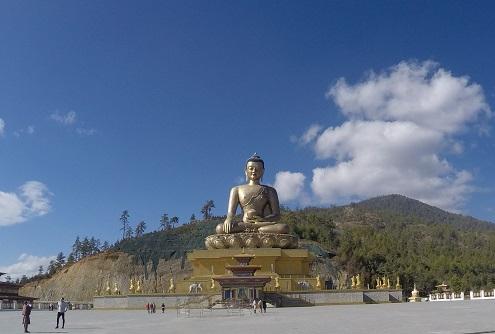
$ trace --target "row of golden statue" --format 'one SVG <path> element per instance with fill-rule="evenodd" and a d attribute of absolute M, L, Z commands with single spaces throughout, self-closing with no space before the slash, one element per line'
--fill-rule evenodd
<path fill-rule="evenodd" d="M 375 284 L 375 289 L 390 289 L 392 288 L 391 279 L 386 276 L 381 277 L 383 278 L 377 277 L 375 281 L 376 285 Z M 351 289 L 364 289 L 363 282 L 361 281 L 361 277 L 359 273 L 358 275 L 352 276 L 351 279 Z M 400 281 L 398 275 L 396 279 L 395 289 L 401 289 Z M 370 288 L 368 284 L 368 289 Z"/>

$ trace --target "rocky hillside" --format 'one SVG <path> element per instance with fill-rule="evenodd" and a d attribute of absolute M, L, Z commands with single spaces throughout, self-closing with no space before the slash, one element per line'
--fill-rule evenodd
<path fill-rule="evenodd" d="M 104 291 L 108 280 L 112 285 L 115 281 L 123 293 L 128 290 L 130 278 L 140 277 L 143 281 L 143 291 L 160 292 L 168 286 L 168 280 L 171 270 L 179 280 L 193 272 L 187 262 L 185 266 L 181 266 L 181 261 L 176 259 L 160 260 L 155 269 L 153 275 L 145 275 L 145 271 L 151 272 L 151 263 L 145 267 L 136 263 L 134 256 L 118 251 L 109 251 L 85 258 L 59 271 L 52 277 L 28 283 L 21 288 L 20 294 L 37 297 L 43 300 L 53 301 L 57 300 L 62 296 L 71 301 L 92 301 L 96 291 Z"/>

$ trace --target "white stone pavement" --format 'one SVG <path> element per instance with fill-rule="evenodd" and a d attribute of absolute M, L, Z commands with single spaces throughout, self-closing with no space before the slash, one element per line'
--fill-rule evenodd
<path fill-rule="evenodd" d="M 252 334 L 305 333 L 336 333 L 340 334 L 351 333 L 381 334 L 394 333 L 426 333 L 445 334 L 449 333 L 480 334 L 495 333 L 495 301 L 460 301 L 440 303 L 415 303 L 364 305 L 349 305 L 269 309 L 266 314 L 254 314 L 245 311 L 243 316 L 228 314 L 224 309 L 204 313 L 204 317 L 199 317 L 199 312 L 193 313 L 193 317 L 177 317 L 176 310 L 167 310 L 164 316 L 159 312 L 150 315 L 143 311 L 129 310 L 69 311 L 66 315 L 66 329 L 54 329 L 57 312 L 43 311 L 33 311 L 32 316 L 31 333 L 96 333 L 100 334 L 124 333 L 148 334 L 161 333 L 199 333 L 203 334 L 214 333 Z M 20 311 L 1 311 L 0 316 L 0 334 L 22 333 L 21 316 Z"/>

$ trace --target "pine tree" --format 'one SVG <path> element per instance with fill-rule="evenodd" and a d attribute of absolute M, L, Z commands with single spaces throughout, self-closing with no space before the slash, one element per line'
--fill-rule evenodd
<path fill-rule="evenodd" d="M 79 236 L 77 236 L 75 241 L 72 247 L 72 251 L 75 261 L 77 261 L 81 259 L 81 244 Z"/>
<path fill-rule="evenodd" d="M 163 230 L 169 230 L 171 228 L 169 218 L 167 213 L 164 213 L 160 219 L 160 229 Z"/>
<path fill-rule="evenodd" d="M 67 258 L 67 264 L 71 264 L 75 262 L 76 261 L 73 253 L 71 252 Z"/>
<path fill-rule="evenodd" d="M 176 216 L 175 216 L 170 219 L 171 227 L 174 228 L 176 224 L 177 226 L 179 223 L 179 218 Z"/>
<path fill-rule="evenodd" d="M 127 230 L 129 229 L 129 220 L 130 214 L 129 216 L 128 210 L 124 210 L 121 215 L 120 219 L 122 226 L 120 230 L 122 231 L 122 238 L 125 239 Z"/>
<path fill-rule="evenodd" d="M 101 250 L 104 251 L 108 250 L 110 247 L 109 243 L 108 241 L 104 241 L 103 246 L 102 244 Z"/>
<path fill-rule="evenodd" d="M 190 218 L 189 223 L 192 223 L 196 221 L 196 217 L 194 213 L 193 213 Z"/>
<path fill-rule="evenodd" d="M 211 218 L 211 212 L 212 208 L 215 208 L 214 201 L 212 200 L 208 200 L 203 206 L 201 210 L 201 212 L 203 215 L 204 220 L 209 220 L 207 219 Z"/>
<path fill-rule="evenodd" d="M 64 252 L 59 252 L 56 258 L 56 266 L 58 267 L 62 267 L 65 263 L 65 257 L 63 253 Z"/>
<path fill-rule="evenodd" d="M 142 221 L 138 223 L 135 230 L 135 236 L 137 237 L 141 237 L 144 233 L 146 228 L 146 224 L 145 221 Z"/>
<path fill-rule="evenodd" d="M 38 274 L 39 276 L 43 275 L 44 271 L 44 269 L 42 265 L 40 265 L 38 269 Z"/>
<path fill-rule="evenodd" d="M 50 276 L 51 276 L 56 272 L 56 268 L 57 269 L 55 260 L 51 260 L 49 263 L 47 270 L 47 274 Z"/>

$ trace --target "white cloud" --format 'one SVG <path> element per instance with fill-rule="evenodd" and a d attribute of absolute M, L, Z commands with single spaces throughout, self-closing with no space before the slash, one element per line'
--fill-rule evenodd
<path fill-rule="evenodd" d="M 50 119 L 51 119 L 65 126 L 72 125 L 76 123 L 76 120 L 77 116 L 75 111 L 70 111 L 65 114 L 59 113 L 61 112 L 55 111 L 57 112 L 50 114 Z"/>
<path fill-rule="evenodd" d="M 310 143 L 317 138 L 318 134 L 319 134 L 323 127 L 318 124 L 314 124 L 309 127 L 301 137 L 297 140 L 300 144 L 305 145 L 309 144 Z"/>
<path fill-rule="evenodd" d="M 4 133 L 5 127 L 5 122 L 4 120 L 0 118 L 0 135 L 1 137 Z"/>
<path fill-rule="evenodd" d="M 381 74 L 371 73 L 366 80 L 355 85 L 348 85 L 345 79 L 341 78 L 327 93 L 341 109 L 344 114 L 352 119 L 395 121 L 411 121 L 423 127 L 431 128 L 446 133 L 453 133 L 460 130 L 467 122 L 475 120 L 480 114 L 491 115 L 490 109 L 485 100 L 482 87 L 475 83 L 469 83 L 469 78 L 465 76 L 455 77 L 448 71 L 438 67 L 436 63 L 429 61 L 418 64 L 413 62 L 402 62 Z"/>
<path fill-rule="evenodd" d="M 31 126 L 27 126 L 25 129 L 21 129 L 14 132 L 14 135 L 17 137 L 19 137 L 24 134 L 33 135 L 35 132 L 35 127 L 33 125 L 29 125 Z"/>
<path fill-rule="evenodd" d="M 32 125 L 28 126 L 26 129 L 26 133 L 30 134 L 34 134 L 35 131 L 35 127 Z"/>
<path fill-rule="evenodd" d="M 50 198 L 52 195 L 43 183 L 36 181 L 29 181 L 22 185 L 19 189 L 18 193 L 0 192 L 0 226 L 6 226 L 24 222 L 33 217 L 46 215 L 51 209 Z"/>
<path fill-rule="evenodd" d="M 51 261 L 57 258 L 54 256 L 39 257 L 39 256 L 25 254 L 21 254 L 18 259 L 16 263 L 6 266 L 0 266 L 0 272 L 4 272 L 13 279 L 20 278 L 24 275 L 29 277 L 37 274 L 39 266 L 42 265 L 45 271 Z"/>
<path fill-rule="evenodd" d="M 328 204 L 392 193 L 403 194 L 452 211 L 458 210 L 473 189 L 471 173 L 465 170 L 458 170 L 442 156 L 448 153 L 462 154 L 463 142 L 453 138 L 482 117 L 491 117 L 492 113 L 486 101 L 481 87 L 464 76 L 456 77 L 432 62 L 417 63 L 403 62 L 380 74 L 371 74 L 363 81 L 351 86 L 342 78 L 329 90 L 327 96 L 334 100 L 348 120 L 339 126 L 327 128 L 316 136 L 314 148 L 317 159 L 332 159 L 333 164 L 313 169 L 311 188 L 317 199 L 322 203 Z"/>
<path fill-rule="evenodd" d="M 300 201 L 304 200 L 304 193 L 303 193 L 305 177 L 303 174 L 298 172 L 281 171 L 276 174 L 274 188 L 276 189 L 281 203 L 285 203 L 296 200 Z"/>

